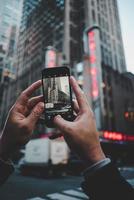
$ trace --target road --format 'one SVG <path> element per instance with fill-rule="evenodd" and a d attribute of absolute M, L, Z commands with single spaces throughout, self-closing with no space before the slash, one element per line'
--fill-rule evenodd
<path fill-rule="evenodd" d="M 32 177 L 26 177 L 22 176 L 17 172 L 15 172 L 9 179 L 5 184 L 5 185 L 0 188 L 0 199 L 3 200 L 55 200 L 85 200 L 88 198 L 82 192 L 80 186 L 81 180 L 82 182 L 82 177 L 70 176 L 62 177 L 58 178 L 44 179 Z M 121 172 L 124 177 L 134 186 L 134 168 L 130 167 L 125 167 L 120 169 Z"/>

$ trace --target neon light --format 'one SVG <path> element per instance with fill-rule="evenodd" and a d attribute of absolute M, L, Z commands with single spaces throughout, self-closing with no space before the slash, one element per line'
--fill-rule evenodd
<path fill-rule="evenodd" d="M 97 74 L 97 68 L 95 67 L 93 68 L 91 68 L 90 71 L 91 75 L 94 76 Z"/>
<path fill-rule="evenodd" d="M 130 135 L 128 135 L 126 139 L 130 141 L 134 141 L 134 136 Z"/>
<path fill-rule="evenodd" d="M 92 66 L 95 65 L 97 61 L 96 52 L 96 46 L 95 37 L 95 33 L 94 31 L 90 31 L 88 34 L 89 48 L 90 55 L 89 58 L 89 62 L 91 66 L 90 72 L 91 80 L 91 84 L 92 90 L 91 92 L 93 100 L 98 98 L 99 94 L 98 80 L 97 75 L 98 77 L 97 71 L 97 67 Z"/>
<path fill-rule="evenodd" d="M 52 59 L 56 58 L 55 57 L 55 52 L 51 50 L 48 52 L 48 56 Z"/>
<path fill-rule="evenodd" d="M 48 65 L 47 63 L 49 69 L 50 68 L 57 66 L 56 65 L 56 55 L 55 51 L 51 50 L 48 52 Z"/>
<path fill-rule="evenodd" d="M 134 141 L 134 135 L 126 135 L 122 133 L 112 132 L 104 131 L 103 137 L 106 139 L 116 141 Z"/>
<path fill-rule="evenodd" d="M 90 69 L 91 78 L 92 82 L 92 96 L 93 98 L 97 98 L 99 95 L 98 83 L 97 78 L 97 69 L 98 68 L 94 67 Z"/>
<path fill-rule="evenodd" d="M 112 140 L 116 140 L 120 141 L 123 140 L 123 135 L 121 133 L 111 132 L 106 132 L 108 131 L 104 132 L 104 136 L 103 134 L 104 138 Z"/>
<path fill-rule="evenodd" d="M 95 34 L 94 31 L 90 31 L 88 34 L 88 35 L 90 38 L 94 38 Z"/>
<path fill-rule="evenodd" d="M 125 114 L 126 119 L 127 118 L 129 117 L 129 113 L 127 111 Z"/>
<path fill-rule="evenodd" d="M 99 94 L 99 91 L 97 90 L 93 90 L 92 93 L 93 98 L 97 98 Z"/>
<path fill-rule="evenodd" d="M 90 50 L 95 50 L 96 49 L 96 45 L 94 41 L 89 43 L 90 46 Z"/>
<path fill-rule="evenodd" d="M 89 57 L 89 61 L 91 64 L 95 64 L 96 62 L 96 57 L 93 55 Z"/>

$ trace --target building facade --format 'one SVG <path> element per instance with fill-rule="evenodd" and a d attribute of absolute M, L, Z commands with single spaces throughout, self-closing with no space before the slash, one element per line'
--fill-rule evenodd
<path fill-rule="evenodd" d="M 118 7 L 117 0 L 108 0 L 110 1 L 102 0 L 89 0 L 91 1 L 87 1 L 87 10 L 88 8 L 87 17 L 87 26 L 91 26 L 94 24 L 98 24 L 100 28 L 100 38 L 101 52 L 102 62 L 107 65 L 120 72 L 121 73 L 126 71 L 126 65 L 123 46 L 121 30 Z"/>
<path fill-rule="evenodd" d="M 17 40 L 19 28 L 20 21 L 21 15 L 22 0 L 17 0 L 13 1 L 7 0 L 3 0 L 1 1 L 0 2 L 0 44 L 5 52 L 5 57 L 6 63 L 3 64 L 3 72 L 8 70 L 11 76 L 12 76 L 13 69 L 14 70 L 12 66 L 13 60 L 14 55 L 16 50 Z M 1 81 L 3 81 L 2 79 Z"/>
<path fill-rule="evenodd" d="M 73 0 L 72 1 L 58 0 L 53 1 L 51 0 L 39 1 L 35 1 L 25 0 L 24 3 L 22 20 L 20 32 L 18 52 L 18 76 L 24 73 L 30 67 L 42 65 L 44 62 L 44 58 L 45 48 L 48 46 L 53 46 L 58 52 L 62 52 L 64 57 L 67 61 L 67 63 L 73 66 L 73 63 L 82 60 L 82 35 L 84 27 L 84 5 L 83 1 L 79 0 L 77 2 Z"/>
<path fill-rule="evenodd" d="M 16 73 L 16 55 L 17 41 L 19 30 L 20 21 L 21 17 L 22 1 L 23 0 L 16 0 L 12 1 L 8 0 L 1 0 L 0 3 L 0 95 L 0 114 L 2 111 L 2 106 L 3 92 L 5 92 L 10 79 L 15 79 Z M 0 119 L 1 121 L 1 117 Z"/>
<path fill-rule="evenodd" d="M 17 73 L 16 85 L 12 82 L 9 87 L 6 88 L 5 93 L 11 94 L 7 98 L 2 100 L 7 102 L 8 106 L 6 108 L 7 112 L 10 106 L 8 102 L 13 102 L 19 93 L 27 87 L 27 86 L 41 77 L 41 70 L 44 66 L 45 60 L 45 49 L 49 46 L 53 46 L 57 52 L 62 52 L 62 59 L 69 65 L 75 76 L 76 66 L 79 63 L 82 70 L 76 78 L 82 77 L 81 83 L 83 88 L 83 80 L 84 76 L 83 71 L 84 64 L 83 66 L 84 55 L 83 34 L 86 28 L 99 24 L 100 30 L 97 34 L 97 40 L 95 40 L 95 44 L 97 51 L 98 64 L 100 67 L 99 79 L 95 80 L 94 73 L 94 68 L 87 79 L 90 81 L 85 81 L 87 90 L 87 94 L 92 93 L 90 86 L 92 80 L 96 81 L 94 85 L 92 85 L 95 89 L 93 93 L 95 96 L 98 92 L 96 89 L 96 83 L 100 86 L 103 84 L 103 65 L 108 67 L 121 73 L 126 72 L 126 67 L 123 46 L 119 16 L 118 9 L 117 0 L 108 0 L 110 1 L 102 0 L 63 0 L 24 0 L 20 31 L 18 44 Z M 105 94 L 102 87 L 100 87 L 101 101 L 99 105 L 101 109 L 101 115 L 97 120 L 98 122 L 102 116 L 104 119 L 105 111 L 104 105 Z M 91 68 L 92 60 L 88 59 L 88 67 Z M 99 127 L 104 129 L 105 119 Z M 15 93 L 10 92 L 12 89 L 11 84 L 16 91 Z M 3 106 L 5 107 L 6 103 Z"/>
<path fill-rule="evenodd" d="M 134 96 L 134 75 L 130 73 L 125 73 L 121 74 L 117 71 L 110 68 L 104 65 L 103 66 L 103 91 L 105 95 L 104 96 L 104 106 L 105 112 L 104 114 L 105 122 L 104 126 L 106 131 L 107 130 L 113 132 L 121 132 L 127 134 L 133 135 L 134 123 L 134 100 L 133 102 Z M 129 114 L 132 115 L 129 120 Z"/>

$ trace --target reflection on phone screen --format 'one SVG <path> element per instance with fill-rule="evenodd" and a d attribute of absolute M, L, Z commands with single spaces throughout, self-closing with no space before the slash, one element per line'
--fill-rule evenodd
<path fill-rule="evenodd" d="M 69 112 L 71 109 L 70 93 L 69 82 L 69 77 L 67 76 L 62 76 L 58 77 L 45 77 L 43 80 L 44 89 L 45 99 L 45 112 L 48 113 L 52 113 Z"/>

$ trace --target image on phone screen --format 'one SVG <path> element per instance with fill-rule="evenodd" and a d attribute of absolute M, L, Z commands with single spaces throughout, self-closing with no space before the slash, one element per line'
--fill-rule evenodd
<path fill-rule="evenodd" d="M 69 112 L 71 111 L 71 105 L 70 94 L 69 77 L 66 75 L 62 76 L 46 77 L 43 78 L 43 83 L 45 99 L 45 112 L 48 114 L 54 113 L 57 114 Z"/>

